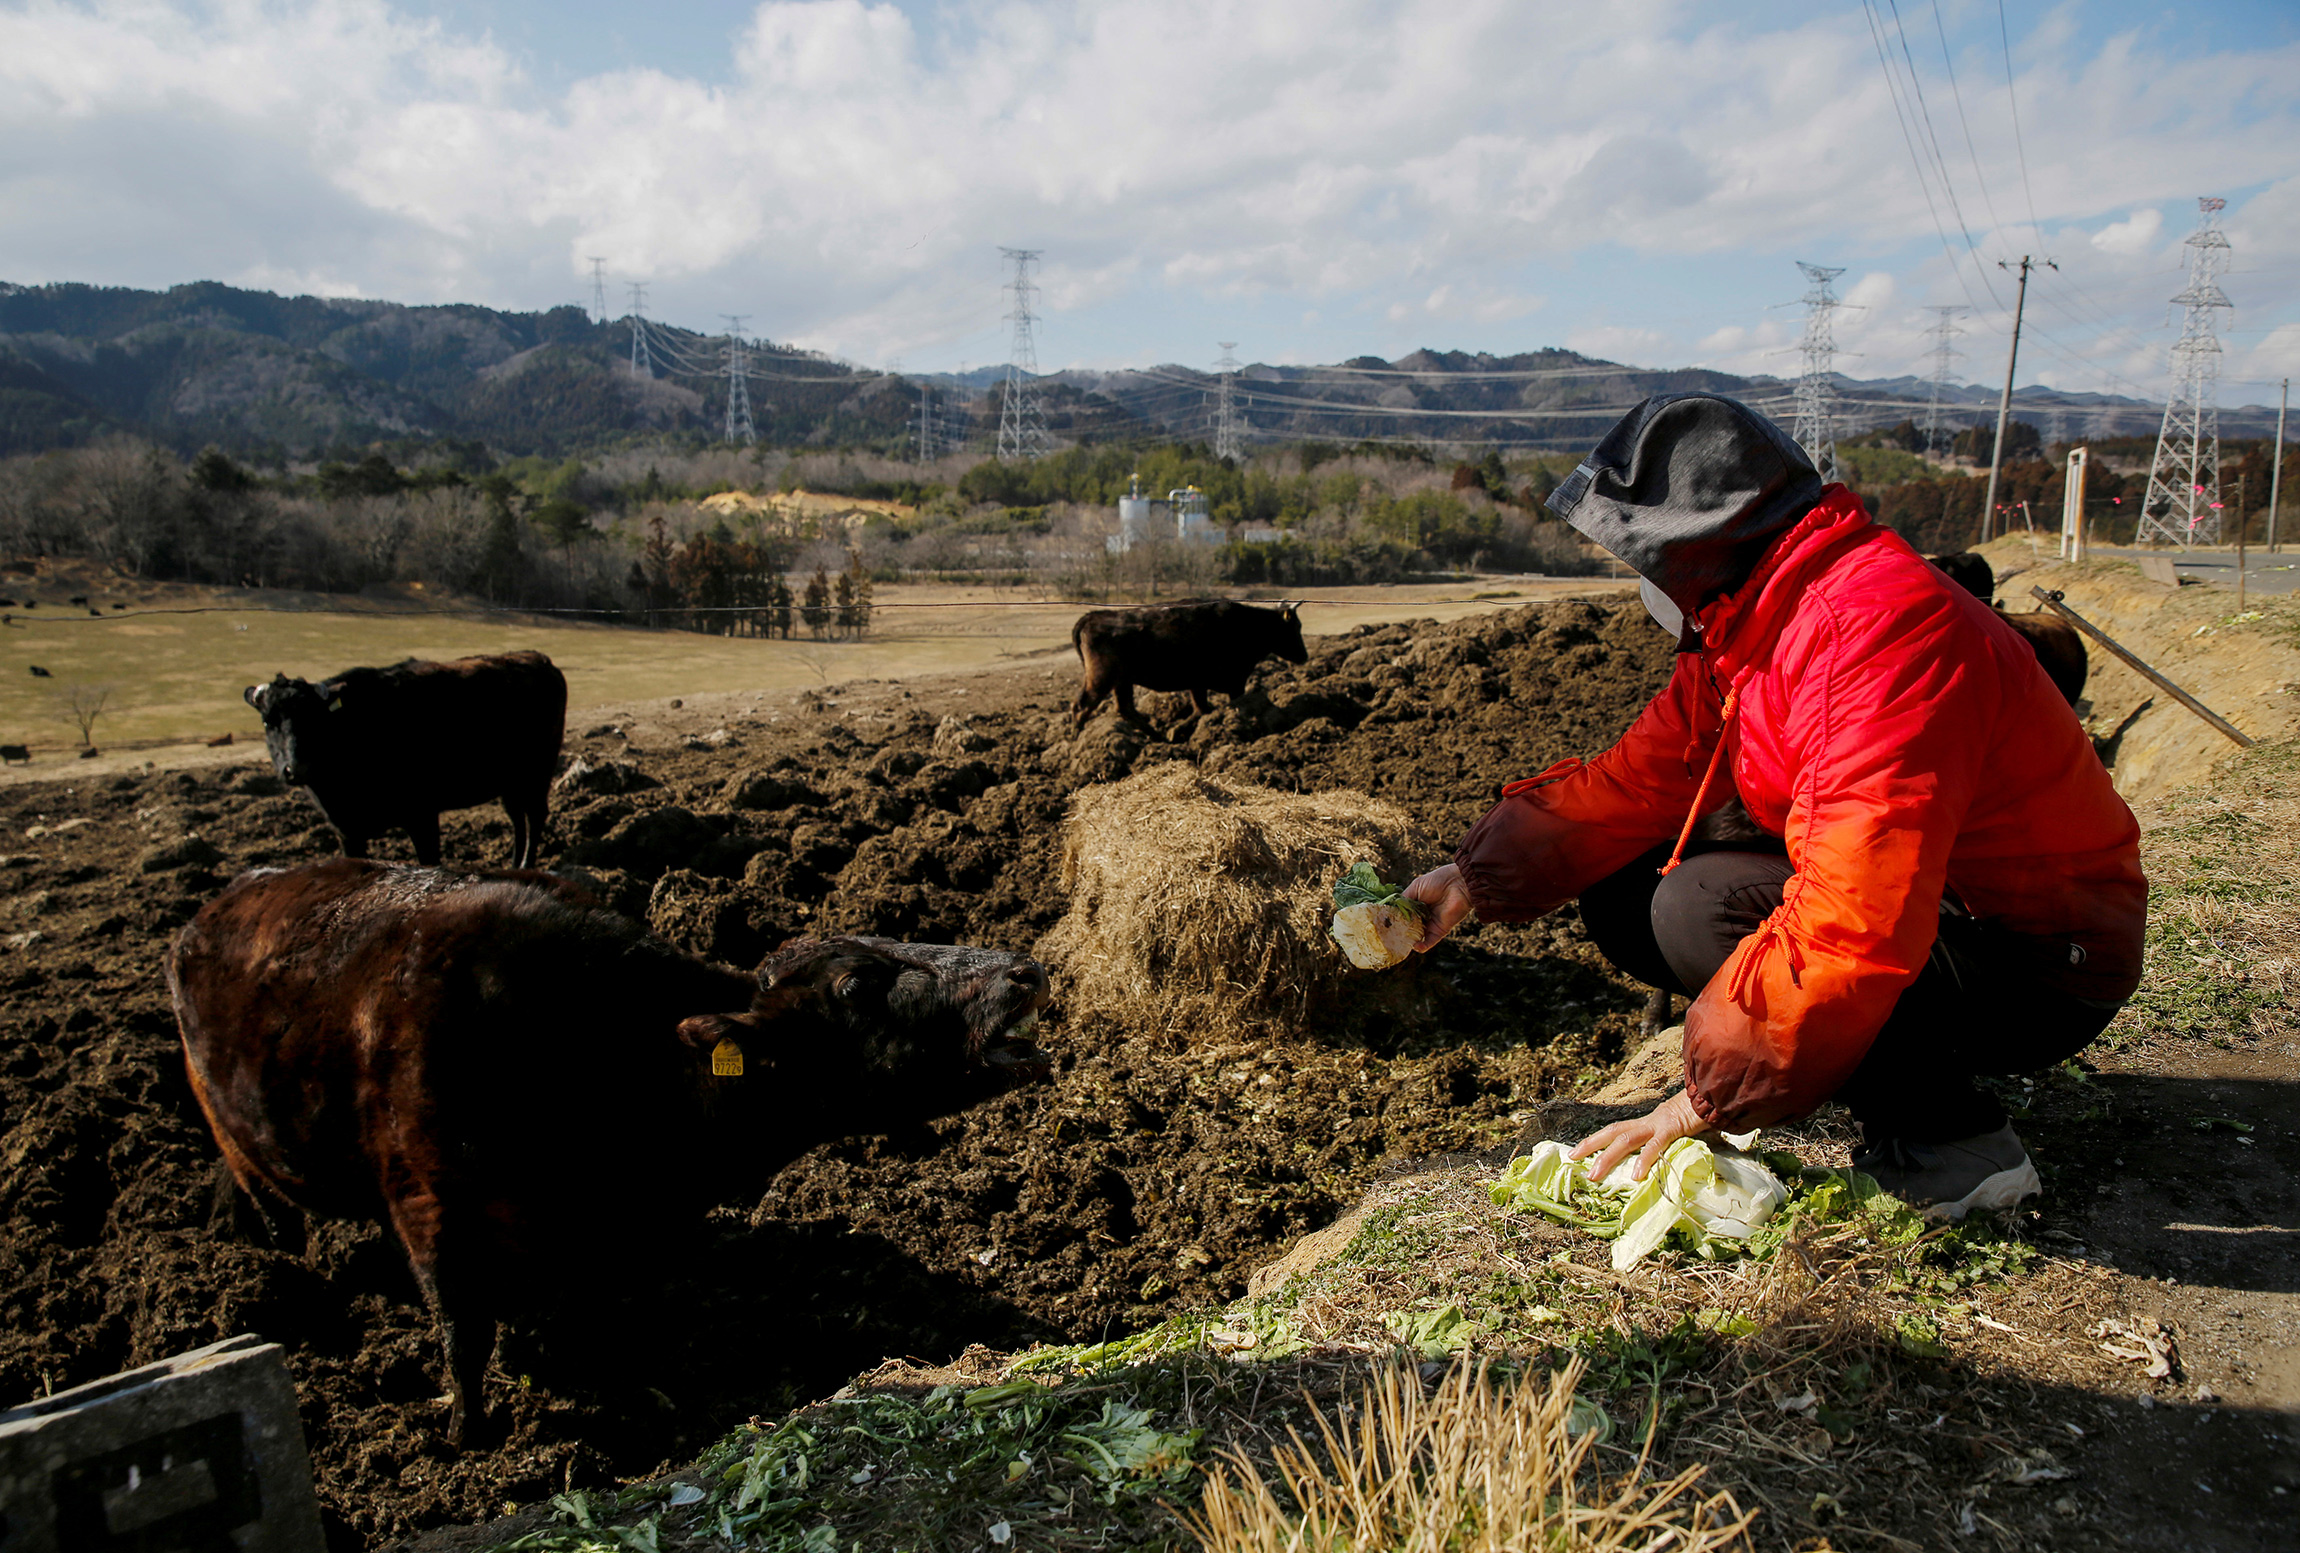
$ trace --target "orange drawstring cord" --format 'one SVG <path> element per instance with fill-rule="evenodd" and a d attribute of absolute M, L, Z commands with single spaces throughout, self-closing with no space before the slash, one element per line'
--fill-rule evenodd
<path fill-rule="evenodd" d="M 1684 850 L 1703 811 L 1705 802 L 1726 749 L 1726 736 L 1737 713 L 1740 686 L 1736 683 L 1728 692 L 1723 704 L 1717 741 L 1671 856 L 1658 872 L 1665 877 L 1681 863 Z"/>

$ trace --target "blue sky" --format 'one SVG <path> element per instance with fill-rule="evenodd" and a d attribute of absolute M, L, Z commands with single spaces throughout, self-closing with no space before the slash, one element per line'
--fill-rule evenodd
<path fill-rule="evenodd" d="M 2020 381 L 2129 393 L 2161 392 L 2196 195 L 2221 195 L 2233 253 L 2223 403 L 2273 401 L 2275 378 L 2300 369 L 2300 6 L 1865 0 L 1807 6 L 1461 0 L 934 4 L 825 0 L 773 5 L 239 0 L 100 4 L 0 0 L 0 279 L 162 286 L 201 277 L 289 291 L 529 308 L 589 299 L 588 255 L 604 255 L 615 281 L 647 280 L 651 315 L 699 329 L 741 312 L 754 332 L 872 364 L 934 370 L 1004 359 L 999 244 L 1044 248 L 1041 366 L 1211 363 L 1225 339 L 1248 361 L 1313 362 L 1431 347 L 1510 352 L 1556 345 L 1641 364 L 1793 372 L 1801 259 L 1842 266 L 1841 369 L 1864 378 L 1927 371 L 1927 304 L 1968 304 L 1962 376 L 1997 381 L 2013 287 L 1994 263 L 2030 252 L 2059 262 L 2034 283 Z"/>

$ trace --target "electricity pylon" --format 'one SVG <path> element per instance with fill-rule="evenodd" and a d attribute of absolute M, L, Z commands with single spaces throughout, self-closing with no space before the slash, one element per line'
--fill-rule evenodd
<path fill-rule="evenodd" d="M 1931 331 L 1935 338 L 1930 401 L 1923 429 L 1924 447 L 1927 454 L 1936 451 L 1940 432 L 1940 408 L 1943 395 L 1953 375 L 1952 364 L 1962 353 L 1953 348 L 1952 339 L 1961 332 L 1956 326 L 1956 317 L 1967 310 L 1962 306 L 1933 305 L 1930 309 L 1939 316 Z"/>
<path fill-rule="evenodd" d="M 1013 296 L 1012 309 L 1005 316 L 1013 325 L 1011 356 L 1006 377 L 996 452 L 998 461 L 1033 460 L 1050 451 L 1051 443 L 1031 382 L 1037 374 L 1034 334 L 1035 313 L 1032 304 L 1037 289 L 1030 276 L 1043 251 L 1001 247 L 1000 252 L 1013 266 L 1013 278 L 1005 287 Z"/>
<path fill-rule="evenodd" d="M 2226 201 L 2208 196 L 2199 200 L 2200 226 L 2185 242 L 2189 250 L 2187 286 L 2170 300 L 2185 306 L 2182 333 L 2171 349 L 2173 378 L 2140 517 L 2138 538 L 2159 539 L 2182 546 L 2217 542 L 2220 536 L 2219 443 L 2217 428 L 2217 378 L 2222 350 L 2217 338 L 2214 310 L 2233 307 L 2219 284 L 2232 252 L 2217 218 Z"/>
<path fill-rule="evenodd" d="M 604 266 L 607 261 L 604 257 L 592 256 L 589 260 L 593 270 L 593 295 L 592 312 L 596 321 L 603 324 L 607 321 L 605 294 Z"/>
<path fill-rule="evenodd" d="M 1234 417 L 1233 383 L 1240 364 L 1232 354 L 1237 342 L 1218 342 L 1224 354 L 1215 365 L 1220 376 L 1215 445 L 1216 458 L 1235 462 L 1241 457 L 1238 426 Z"/>
<path fill-rule="evenodd" d="M 756 438 L 747 388 L 748 350 L 741 331 L 748 315 L 721 315 L 728 323 L 728 337 L 725 349 L 729 375 L 728 396 L 725 421 L 725 441 L 755 444 Z"/>
<path fill-rule="evenodd" d="M 932 463 L 940 454 L 937 420 L 935 412 L 935 391 L 931 386 L 920 384 L 916 436 L 916 461 L 922 465 Z"/>
<path fill-rule="evenodd" d="M 1801 348 L 1803 366 L 1796 392 L 1796 417 L 1792 437 L 1805 451 L 1825 482 L 1841 479 L 1835 451 L 1833 426 L 1834 388 L 1830 379 L 1835 351 L 1832 314 L 1841 304 L 1831 289 L 1831 283 L 1845 271 L 1842 267 L 1825 267 L 1798 261 L 1798 266 L 1811 283 L 1802 301 L 1808 310 Z"/>
<path fill-rule="evenodd" d="M 633 377 L 651 379 L 654 375 L 654 364 L 644 324 L 645 283 L 633 282 L 628 284 L 632 302 L 630 314 L 632 333 L 630 368 Z"/>

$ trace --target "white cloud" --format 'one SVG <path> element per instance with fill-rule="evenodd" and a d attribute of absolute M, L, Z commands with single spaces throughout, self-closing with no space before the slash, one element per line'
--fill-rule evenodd
<path fill-rule="evenodd" d="M 2141 253 L 2154 249 L 2164 225 L 2161 212 L 2151 206 L 2135 212 L 2124 220 L 2107 225 L 2091 235 L 2089 241 L 2092 247 L 2105 254 L 2120 255 Z"/>
<path fill-rule="evenodd" d="M 1119 352 L 1158 352 L 1165 313 L 1270 306 L 1273 331 L 1308 313 L 1328 332 L 1455 326 L 1468 347 L 1554 298 L 1678 256 L 1785 256 L 1792 254 L 1860 267 L 1844 329 L 1870 353 L 1856 370 L 1897 370 L 1921 343 L 1914 303 L 1961 298 L 1860 18 L 1837 14 L 1721 23 L 1686 0 L 1630 0 L 1605 8 L 1524 0 L 1014 0 L 932 28 L 871 0 L 782 0 L 757 6 L 720 84 L 635 66 L 545 90 L 499 49 L 373 0 L 121 4 L 34 0 L 0 11 L 0 276 L 163 284 L 196 276 L 537 307 L 587 295 L 588 255 L 653 284 L 655 309 L 701 325 L 722 308 L 750 312 L 768 334 L 864 359 L 989 355 L 998 244 L 1046 248 L 1046 302 L 1057 312 L 1134 311 Z M 2165 61 L 2130 37 L 2097 38 L 2056 11 L 2017 55 L 2028 173 L 2040 220 L 2089 258 L 2086 286 L 2135 283 L 2200 163 L 2236 189 L 2269 183 L 2289 167 L 2300 48 Z M 1705 353 L 1753 362 L 1785 332 L 1754 314 L 1771 297 L 1666 306 L 1681 327 L 1573 304 L 1574 334 L 1658 362 Z M 1996 93 L 1968 105 L 2002 233 L 1968 185 L 1966 217 L 1988 259 L 2034 244 Z M 2262 253 L 2300 229 L 2300 192 L 2288 181 L 2239 211 Z M 1966 286 L 1982 287 L 1952 225 Z"/>

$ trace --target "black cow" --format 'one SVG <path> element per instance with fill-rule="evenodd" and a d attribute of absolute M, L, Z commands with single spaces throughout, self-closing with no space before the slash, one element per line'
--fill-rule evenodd
<path fill-rule="evenodd" d="M 391 667 L 353 668 L 318 685 L 278 676 L 268 685 L 247 687 L 243 698 L 262 716 L 267 746 L 281 781 L 307 788 L 341 838 L 346 856 L 364 857 L 373 838 L 392 829 L 405 829 L 421 862 L 440 861 L 439 813 L 500 799 L 513 826 L 512 866 L 532 863 L 542 839 L 564 726 L 565 679 L 544 654 L 528 651 L 439 662 L 410 659 Z"/>
<path fill-rule="evenodd" d="M 1274 656 L 1296 664 L 1308 661 L 1298 611 L 1290 605 L 1272 611 L 1228 600 L 1201 600 L 1172 605 L 1088 612 L 1074 624 L 1071 641 L 1081 660 L 1083 683 L 1072 713 L 1073 726 L 1082 726 L 1106 696 L 1114 694 L 1120 717 L 1135 719 L 1134 688 L 1188 693 L 1195 711 L 1202 715 L 1211 710 L 1209 695 L 1218 690 L 1235 699 L 1243 694 L 1249 675 L 1263 659 Z"/>
<path fill-rule="evenodd" d="M 2029 643 L 2050 680 L 2073 708 L 2081 696 L 2089 673 L 2089 652 L 2079 631 L 2058 615 L 2042 610 L 2021 614 L 2006 613 L 1997 605 L 2000 617 Z M 1986 604 L 1993 602 L 1995 576 L 1984 556 L 1969 551 L 1950 555 L 1928 557 L 1929 562 Z"/>
<path fill-rule="evenodd" d="M 243 875 L 198 913 L 172 944 L 166 968 L 192 1086 L 232 1175 L 257 1203 L 277 1198 L 318 1215 L 384 1221 L 397 1235 L 442 1331 L 456 1443 L 483 1402 L 481 1380 L 500 1316 L 527 1305 L 617 1226 L 696 1227 L 712 1203 L 755 1197 L 773 1173 L 818 1142 L 909 1128 L 1048 1071 L 1028 1037 L 1049 987 L 1043 966 L 1012 953 L 851 938 L 786 943 L 751 976 L 679 953 L 567 882 L 535 871 L 471 874 L 341 859 Z"/>

